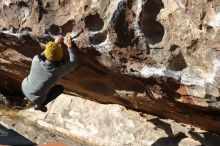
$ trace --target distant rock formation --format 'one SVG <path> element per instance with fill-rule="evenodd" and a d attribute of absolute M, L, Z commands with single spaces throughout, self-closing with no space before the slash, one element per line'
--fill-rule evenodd
<path fill-rule="evenodd" d="M 218 132 L 220 131 L 220 84 L 219 80 L 220 76 L 220 51 L 219 23 L 220 3 L 216 0 L 184 0 L 180 1 L 174 0 L 85 0 L 78 1 L 64 0 L 55 1 L 53 0 L 0 0 L 1 5 L 0 22 L 1 33 L 0 34 L 0 87 L 2 92 L 9 94 L 20 94 L 20 84 L 22 80 L 29 72 L 32 57 L 36 54 L 42 51 L 41 45 L 53 39 L 56 35 L 71 32 L 73 39 L 77 46 L 76 51 L 79 61 L 77 69 L 65 77 L 60 81 L 68 91 L 77 93 L 88 99 L 104 103 L 115 103 L 120 104 L 135 110 L 147 112 L 182 122 L 199 126 L 207 130 Z"/>

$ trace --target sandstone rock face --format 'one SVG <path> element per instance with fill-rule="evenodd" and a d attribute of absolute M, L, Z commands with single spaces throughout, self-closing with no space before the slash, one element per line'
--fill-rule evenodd
<path fill-rule="evenodd" d="M 126 0 L 85 0 L 81 1 L 61 0 L 57 1 L 51 0 L 0 0 L 1 5 L 0 22 L 1 33 L 0 34 L 0 72 L 1 76 L 0 87 L 3 93 L 12 94 L 20 94 L 20 84 L 23 78 L 28 74 L 32 57 L 36 54 L 42 51 L 40 45 L 52 40 L 57 35 L 71 33 L 73 40 L 76 44 L 76 50 L 79 61 L 77 69 L 60 81 L 68 91 L 77 93 L 86 98 L 103 103 L 115 103 L 124 105 L 130 108 L 159 115 L 163 117 L 171 118 L 175 120 L 196 125 L 208 130 L 220 132 L 220 116 L 219 89 L 220 85 L 219 78 L 219 73 L 220 66 L 219 53 L 220 3 L 216 0 Z"/>
<path fill-rule="evenodd" d="M 77 139 L 73 139 L 67 138 L 58 133 L 53 132 L 48 132 L 48 131 L 33 124 L 29 122 L 25 122 L 24 120 L 11 119 L 7 117 L 5 117 L 0 111 L 0 124 L 7 128 L 8 129 L 16 131 L 16 132 L 34 143 L 38 145 L 44 145 L 48 144 L 53 145 L 58 145 L 57 141 L 58 142 L 64 144 L 68 146 L 94 146 L 94 145 L 86 143 L 87 142 Z M 10 141 L 7 142 L 10 143 Z"/>
<path fill-rule="evenodd" d="M 43 114 L 41 112 L 30 109 L 18 112 L 24 119 L 30 121 L 41 127 L 51 131 L 59 132 L 67 135 L 71 137 L 76 137 L 82 140 L 95 145 L 110 146 L 160 146 L 169 145 L 167 146 L 176 145 L 180 146 L 213 145 L 219 145 L 220 141 L 219 140 L 220 136 L 206 132 L 196 127 L 180 123 L 177 123 L 172 120 L 159 119 L 158 117 L 145 114 L 140 114 L 137 112 L 129 110 L 122 106 L 109 104 L 108 106 L 80 98 L 76 96 L 69 96 L 64 94 L 59 96 L 56 100 L 47 106 L 49 110 L 47 113 Z"/>

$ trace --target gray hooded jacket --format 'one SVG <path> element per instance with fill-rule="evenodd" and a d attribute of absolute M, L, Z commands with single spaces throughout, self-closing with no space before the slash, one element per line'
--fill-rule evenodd
<path fill-rule="evenodd" d="M 54 65 L 55 64 L 47 60 L 44 61 L 40 59 L 38 55 L 37 55 L 33 58 L 31 67 L 30 74 L 23 80 L 22 85 L 22 90 L 24 94 L 29 100 L 33 102 L 37 99 L 40 98 L 44 98 L 53 86 L 55 85 L 56 81 L 63 77 L 64 75 L 72 70 L 76 67 L 77 62 L 74 50 L 72 48 L 68 48 L 69 56 L 69 62 L 62 64 L 58 66 Z M 42 56 L 44 53 L 43 51 Z"/>

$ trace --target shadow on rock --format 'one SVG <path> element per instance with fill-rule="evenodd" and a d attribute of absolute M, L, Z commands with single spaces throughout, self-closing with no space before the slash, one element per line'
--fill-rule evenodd
<path fill-rule="evenodd" d="M 153 119 L 149 120 L 151 122 L 157 127 L 163 129 L 166 133 L 166 134 L 170 136 L 174 136 L 173 132 L 172 131 L 171 125 L 167 123 L 162 121 L 158 118 Z"/>
<path fill-rule="evenodd" d="M 187 137 L 186 136 L 184 133 L 180 133 L 175 136 L 171 137 L 166 137 L 160 138 L 155 142 L 150 146 L 166 146 L 164 145 L 169 146 L 178 146 L 179 142 L 183 139 Z"/>
<path fill-rule="evenodd" d="M 189 133 L 193 139 L 199 141 L 202 145 L 207 146 L 219 146 L 220 144 L 220 135 L 212 133 L 207 132 L 201 133 L 189 132 Z"/>
<path fill-rule="evenodd" d="M 176 135 L 174 135 L 170 124 L 167 123 L 162 121 L 158 118 L 154 118 L 156 119 L 152 119 L 148 121 L 151 122 L 157 127 L 164 130 L 168 136 L 169 137 L 164 137 L 160 138 L 151 145 L 152 146 L 162 146 L 166 145 L 171 146 L 178 146 L 179 143 L 182 139 L 188 137 L 183 133 L 181 132 Z"/>

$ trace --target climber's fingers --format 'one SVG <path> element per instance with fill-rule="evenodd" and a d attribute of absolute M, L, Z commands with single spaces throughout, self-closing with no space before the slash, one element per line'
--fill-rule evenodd
<path fill-rule="evenodd" d="M 64 40 L 63 36 L 59 35 L 55 38 L 55 43 L 61 44 L 60 43 Z"/>
<path fill-rule="evenodd" d="M 72 43 L 70 34 L 67 34 L 64 38 L 64 44 L 67 45 L 68 48 L 72 47 Z"/>

